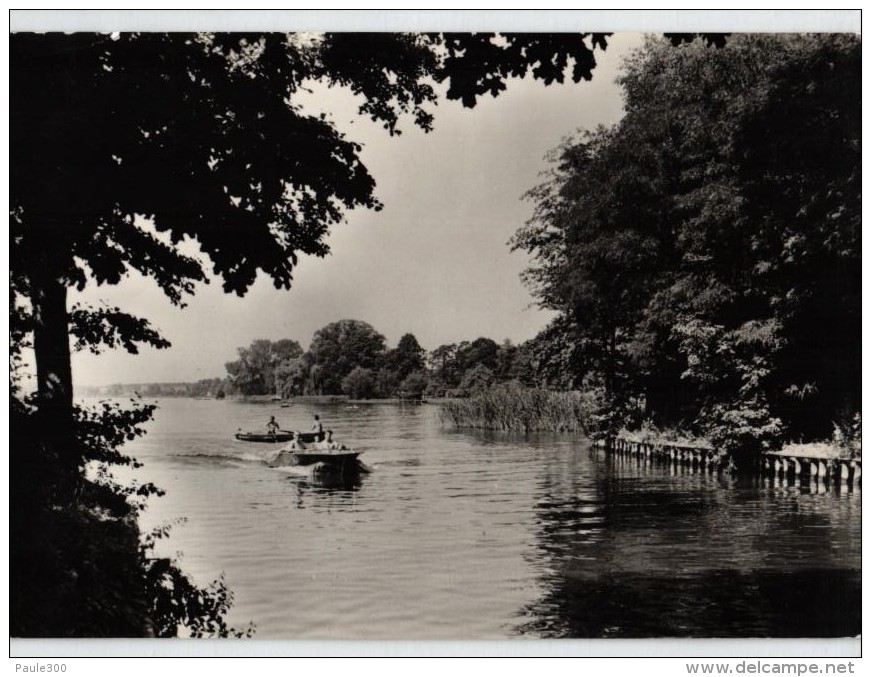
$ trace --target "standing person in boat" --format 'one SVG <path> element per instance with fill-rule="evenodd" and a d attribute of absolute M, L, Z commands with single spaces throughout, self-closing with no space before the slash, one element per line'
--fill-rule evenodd
<path fill-rule="evenodd" d="M 315 414 L 313 424 L 311 428 L 311 432 L 314 433 L 316 441 L 322 441 L 324 438 L 323 426 L 320 420 L 319 415 Z"/>
<path fill-rule="evenodd" d="M 271 416 L 269 421 L 267 422 L 266 427 L 269 434 L 274 437 L 280 429 L 280 426 L 276 420 L 275 416 Z"/>

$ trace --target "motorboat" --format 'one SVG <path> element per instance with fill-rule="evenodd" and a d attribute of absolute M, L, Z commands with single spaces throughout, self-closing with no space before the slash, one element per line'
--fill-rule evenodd
<path fill-rule="evenodd" d="M 308 447 L 303 445 L 297 448 L 295 444 L 291 444 L 282 449 L 270 465 L 277 466 L 300 466 L 311 467 L 314 472 L 328 472 L 351 473 L 368 472 L 367 468 L 358 460 L 362 452 L 331 444 L 314 442 Z"/>
<path fill-rule="evenodd" d="M 291 462 L 290 465 L 302 466 L 306 466 L 318 464 L 323 464 L 336 467 L 356 466 L 357 460 L 362 452 L 355 451 L 344 449 L 325 449 L 309 448 L 311 449 L 296 450 L 292 451 L 288 456 Z"/>

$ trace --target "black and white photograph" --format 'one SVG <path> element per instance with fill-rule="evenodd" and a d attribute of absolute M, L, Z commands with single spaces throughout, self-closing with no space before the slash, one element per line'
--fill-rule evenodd
<path fill-rule="evenodd" d="M 11 656 L 71 655 L 62 640 L 148 640 L 147 656 L 197 646 L 270 653 L 262 642 L 355 641 L 376 656 L 391 641 L 477 642 L 573 655 L 637 655 L 637 646 L 693 647 L 691 640 L 733 640 L 738 655 L 765 650 L 756 640 L 785 641 L 793 655 L 861 656 L 862 622 L 861 518 L 862 460 L 861 15 L 855 10 L 823 11 L 819 28 L 802 12 L 781 11 L 781 29 L 735 30 L 729 10 L 697 21 L 675 10 L 647 23 L 630 12 L 561 12 L 558 23 L 524 10 L 464 17 L 396 11 L 341 12 L 11 11 L 9 40 L 9 624 Z M 93 642 L 76 655 L 107 655 Z"/>

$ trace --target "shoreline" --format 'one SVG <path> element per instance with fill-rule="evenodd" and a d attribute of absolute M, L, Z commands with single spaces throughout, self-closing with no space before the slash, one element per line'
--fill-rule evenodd
<path fill-rule="evenodd" d="M 861 486 L 861 458 L 850 458 L 820 454 L 825 450 L 822 445 L 793 445 L 786 445 L 782 450 L 761 452 L 757 461 L 748 469 L 757 472 L 761 475 L 798 482 L 815 480 Z M 674 442 L 661 438 L 641 438 L 637 436 L 622 435 L 615 438 L 610 445 L 606 440 L 594 440 L 592 446 L 608 454 L 632 459 L 642 462 L 659 462 L 713 472 L 730 472 L 736 468 L 734 461 L 728 453 L 698 442 Z M 825 445 L 832 451 L 837 452 L 836 447 Z"/>

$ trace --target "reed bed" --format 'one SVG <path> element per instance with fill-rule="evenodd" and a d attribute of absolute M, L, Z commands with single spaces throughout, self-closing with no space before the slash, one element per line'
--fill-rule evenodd
<path fill-rule="evenodd" d="M 442 420 L 457 427 L 507 431 L 531 432 L 536 431 L 571 432 L 578 431 L 586 432 L 592 406 L 589 398 L 578 392 L 557 392 L 539 388 L 527 388 L 514 384 L 500 384 L 475 393 L 469 398 L 442 403 L 441 412 Z"/>

